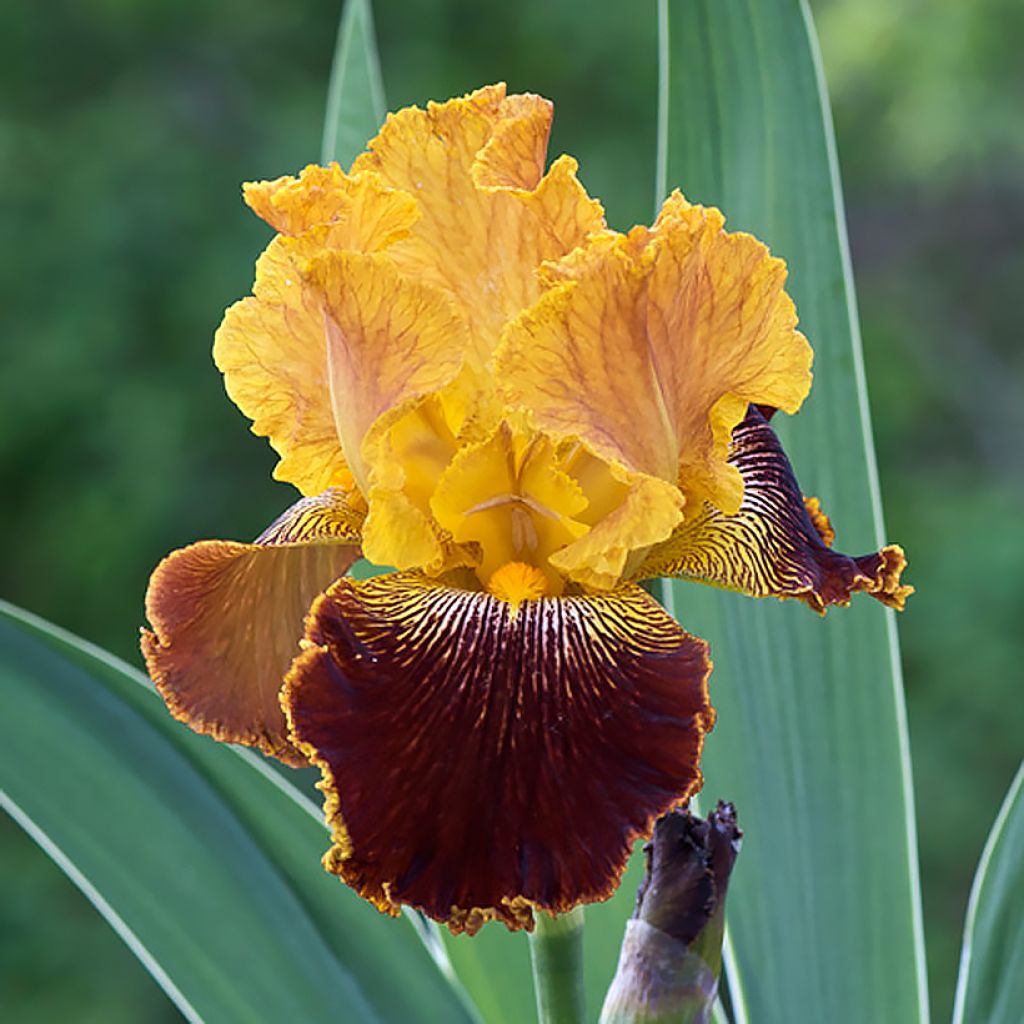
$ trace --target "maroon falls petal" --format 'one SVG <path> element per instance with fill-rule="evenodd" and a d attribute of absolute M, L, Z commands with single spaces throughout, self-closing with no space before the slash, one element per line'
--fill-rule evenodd
<path fill-rule="evenodd" d="M 715 720 L 706 689 L 711 668 L 705 642 L 688 635 L 641 588 L 629 585 L 607 595 L 538 599 L 513 607 L 489 594 L 451 588 L 406 572 L 359 583 L 341 579 L 314 604 L 307 631 L 308 647 L 290 671 L 282 698 L 296 743 L 320 769 L 334 844 L 323 863 L 386 913 L 410 903 L 456 931 L 475 932 L 486 920 L 499 919 L 512 929 L 532 927 L 532 907 L 563 913 L 579 903 L 605 898 L 614 890 L 637 835 L 648 835 L 655 819 L 699 790 L 702 739 Z"/>
<path fill-rule="evenodd" d="M 887 606 L 901 610 L 914 588 L 899 581 L 907 562 L 903 550 L 898 545 L 888 545 L 874 553 L 852 558 L 831 549 L 834 532 L 817 499 L 803 497 L 786 454 L 761 409 L 751 404 L 745 420 L 734 429 L 728 460 L 741 471 L 745 493 L 739 513 L 727 516 L 709 504 L 688 516 L 667 541 L 652 550 L 636 578 L 665 576 L 686 577 L 759 597 L 799 598 L 820 614 L 830 605 L 847 605 L 855 592 L 866 592 Z"/>

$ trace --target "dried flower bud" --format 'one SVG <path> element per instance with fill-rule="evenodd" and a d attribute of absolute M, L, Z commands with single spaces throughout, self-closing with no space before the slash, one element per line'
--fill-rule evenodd
<path fill-rule="evenodd" d="M 638 891 L 636 909 L 626 928 L 618 968 L 607 995 L 601 1017 L 602 1024 L 707 1024 L 718 991 L 726 889 L 742 836 L 737 826 L 733 805 L 721 802 L 705 821 L 685 811 L 675 811 L 658 820 L 650 843 L 645 848 L 648 870 Z"/>

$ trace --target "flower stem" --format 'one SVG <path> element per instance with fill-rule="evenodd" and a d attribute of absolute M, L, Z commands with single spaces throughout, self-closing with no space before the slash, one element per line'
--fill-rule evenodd
<path fill-rule="evenodd" d="M 539 1024 L 585 1024 L 582 945 L 584 916 L 582 907 L 578 907 L 566 914 L 553 917 L 543 913 L 537 913 L 535 929 L 530 935 L 530 948 Z"/>

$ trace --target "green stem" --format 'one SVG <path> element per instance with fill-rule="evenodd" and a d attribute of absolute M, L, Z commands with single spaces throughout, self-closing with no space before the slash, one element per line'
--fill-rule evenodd
<path fill-rule="evenodd" d="M 542 912 L 537 914 L 535 929 L 530 936 L 530 948 L 539 1024 L 584 1024 L 585 1012 L 582 941 L 583 937 L 583 907 L 578 907 L 563 916 L 551 917 Z"/>

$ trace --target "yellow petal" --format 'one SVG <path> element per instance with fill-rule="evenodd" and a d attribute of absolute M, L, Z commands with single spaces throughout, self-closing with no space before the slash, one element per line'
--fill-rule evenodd
<path fill-rule="evenodd" d="M 414 200 L 407 193 L 386 187 L 379 177 L 372 173 L 350 176 L 344 174 L 336 162 L 324 167 L 309 164 L 297 177 L 284 176 L 272 181 L 248 183 L 242 187 L 245 201 L 260 217 L 282 234 L 298 236 L 317 226 L 330 225 L 336 228 L 332 241 L 334 247 L 370 251 L 383 248 L 405 235 L 418 217 Z"/>
<path fill-rule="evenodd" d="M 364 495 L 370 493 L 374 446 L 394 422 L 428 394 L 440 391 L 458 376 L 467 344 L 465 327 L 442 292 L 402 277 L 384 256 L 333 251 L 311 261 L 307 274 L 323 301 L 330 400 L 335 425 L 344 455 Z"/>
<path fill-rule="evenodd" d="M 330 400 L 322 308 L 319 298 L 304 284 L 282 238 L 273 241 L 258 262 L 254 294 L 229 308 L 214 340 L 214 358 L 225 379 L 225 386 L 231 399 L 253 421 L 251 431 L 268 439 L 281 458 L 274 471 L 275 477 L 292 483 L 305 495 L 317 494 L 331 486 L 349 487 L 352 481 L 336 431 Z"/>
<path fill-rule="evenodd" d="M 549 100 L 530 94 L 504 96 L 500 106 L 500 117 L 491 129 L 490 139 L 473 157 L 471 172 L 474 182 L 481 187 L 534 190 L 543 175 L 554 107 Z M 491 87 L 497 91 L 501 87 Z"/>
<path fill-rule="evenodd" d="M 614 474 L 622 479 L 623 487 L 616 489 L 623 497 L 597 521 L 587 533 L 551 556 L 550 562 L 559 571 L 592 590 L 611 590 L 642 560 L 651 546 L 666 540 L 683 518 L 684 497 L 675 486 L 657 478 L 643 474 L 619 471 Z"/>
<path fill-rule="evenodd" d="M 317 494 L 332 486 L 351 487 L 352 479 L 338 435 L 331 403 L 322 295 L 304 276 L 304 267 L 315 257 L 336 249 L 377 250 L 405 234 L 417 215 L 411 198 L 385 188 L 373 174 L 349 180 L 335 168 L 307 168 L 298 180 L 289 178 L 248 187 L 247 198 L 253 207 L 281 230 L 310 230 L 298 237 L 277 236 L 257 261 L 254 294 L 229 308 L 215 338 L 214 357 L 230 397 L 253 422 L 252 432 L 266 437 L 281 457 L 274 476 L 292 483 L 307 495 Z"/>
<path fill-rule="evenodd" d="M 403 272 L 445 288 L 457 300 L 470 326 L 478 369 L 482 367 L 496 345 L 505 322 L 536 299 L 541 290 L 534 272 L 543 261 L 559 259 L 583 241 L 589 232 L 604 226 L 601 205 L 588 197 L 575 175 L 575 162 L 567 158 L 557 161 L 547 175 L 542 177 L 551 112 L 550 103 L 535 96 L 507 96 L 502 84 L 441 104 L 429 104 L 426 111 L 411 107 L 389 117 L 380 133 L 353 165 L 353 173 L 375 171 L 386 184 L 414 195 L 421 217 L 408 235 L 388 251 Z"/>
<path fill-rule="evenodd" d="M 539 427 L 559 436 L 577 436 L 604 458 L 679 485 L 688 501 L 710 500 L 725 511 L 736 511 L 742 496 L 741 482 L 726 461 L 729 434 L 751 401 L 795 412 L 809 388 L 811 352 L 798 330 L 793 304 L 784 291 L 785 265 L 749 235 L 724 233 L 721 213 L 688 204 L 676 193 L 653 228 L 614 238 L 605 232 L 594 239 L 591 252 L 575 253 L 560 266 L 545 268 L 549 280 L 561 281 L 509 326 L 494 362 L 508 402 L 532 409 Z"/>
<path fill-rule="evenodd" d="M 403 570 L 417 568 L 433 571 L 440 569 L 444 560 L 445 552 L 437 528 L 428 515 L 415 505 L 400 487 L 390 488 L 376 487 L 369 495 L 370 512 L 363 529 L 363 552 L 370 561 L 381 566 L 388 566 Z"/>

